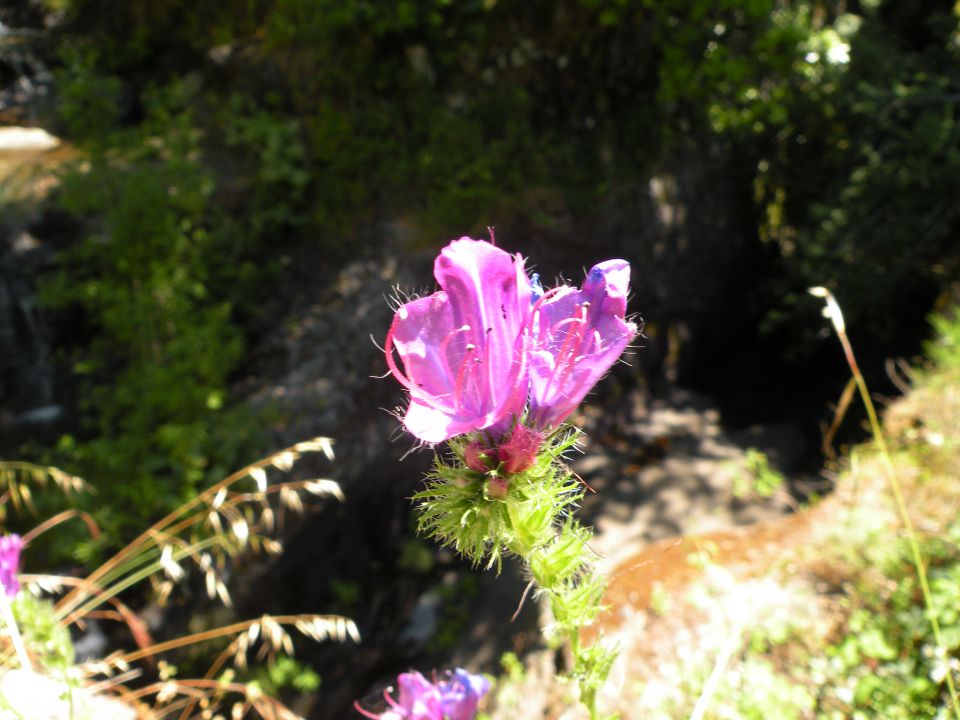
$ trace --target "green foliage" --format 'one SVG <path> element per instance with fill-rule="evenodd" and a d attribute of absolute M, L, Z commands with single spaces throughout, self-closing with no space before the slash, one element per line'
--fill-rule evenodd
<path fill-rule="evenodd" d="M 246 230 L 255 238 L 274 237 L 281 231 L 289 230 L 303 224 L 306 218 L 303 204 L 307 187 L 311 177 L 307 164 L 307 152 L 298 122 L 282 115 L 255 108 L 251 100 L 241 95 L 234 95 L 227 104 L 220 120 L 225 132 L 224 141 L 238 158 L 249 163 L 253 170 L 248 187 L 239 189 L 249 200 L 244 219 L 251 226 Z"/>
<path fill-rule="evenodd" d="M 749 448 L 746 453 L 744 463 L 744 472 L 736 476 L 733 481 L 732 490 L 735 497 L 742 498 L 754 496 L 762 498 L 769 498 L 784 486 L 785 478 L 770 466 L 768 457 L 762 452 L 754 448 Z"/>
<path fill-rule="evenodd" d="M 25 644 L 29 649 L 33 656 L 46 671 L 55 676 L 64 676 L 67 669 L 73 666 L 74 652 L 69 631 L 58 616 L 51 601 L 34 597 L 30 592 L 20 592 L 12 604 L 12 609 Z"/>
<path fill-rule="evenodd" d="M 279 696 L 283 689 L 291 688 L 301 693 L 314 693 L 318 691 L 321 685 L 321 678 L 313 670 L 288 655 L 278 656 L 273 662 L 260 665 L 256 668 L 252 682 L 261 690 L 271 696 Z"/>
<path fill-rule="evenodd" d="M 956 659 L 960 648 L 960 524 L 954 523 L 944 538 L 929 538 L 924 543 L 933 608 L 940 620 L 945 648 L 937 652 L 927 615 L 918 599 L 919 591 L 916 575 L 909 571 L 909 556 L 905 541 L 899 541 L 890 547 L 873 549 L 870 562 L 877 563 L 885 576 L 896 578 L 895 582 L 871 583 L 868 577 L 858 588 L 859 606 L 849 616 L 845 637 L 829 649 L 831 680 L 824 689 L 828 696 L 836 696 L 855 716 L 865 718 L 936 718 L 945 706 L 945 676 L 949 672 L 958 677 L 960 668 Z"/>
<path fill-rule="evenodd" d="M 926 355 L 940 371 L 955 372 L 960 370 L 960 307 L 953 307 L 945 312 L 933 315 L 931 321 L 936 336 L 925 347 Z"/>
<path fill-rule="evenodd" d="M 257 448 L 248 411 L 229 407 L 227 382 L 243 351 L 243 336 L 231 323 L 231 302 L 211 292 L 216 287 L 219 239 L 208 225 L 212 179 L 199 160 L 199 136 L 191 121 L 189 86 L 173 86 L 150 97 L 147 120 L 134 129 L 114 129 L 109 143 L 98 137 L 90 158 L 64 175 L 59 201 L 65 210 L 89 221 L 90 234 L 61 255 L 60 269 L 42 287 L 42 300 L 49 308 L 81 313 L 90 338 L 74 350 L 73 369 L 85 382 L 83 408 L 87 424 L 83 439 L 63 438 L 59 447 L 65 465 L 98 480 L 98 506 L 114 510 L 98 517 L 110 533 L 133 529 L 190 497 L 200 484 L 250 456 Z M 76 112 L 85 117 L 88 111 L 82 104 Z"/>
<path fill-rule="evenodd" d="M 97 71 L 99 59 L 96 49 L 65 47 L 61 52 L 63 66 L 57 73 L 60 95 L 58 111 L 66 133 L 87 145 L 100 141 L 116 128 L 118 122 L 121 84 L 118 78 Z"/>
<path fill-rule="evenodd" d="M 838 291 L 848 322 L 866 347 L 884 347 L 889 355 L 892 338 L 919 336 L 920 317 L 956 275 L 960 260 L 955 238 L 960 225 L 960 210 L 955 202 L 960 174 L 960 136 L 955 99 L 960 86 L 955 68 L 960 58 L 955 38 L 957 17 L 946 3 L 932 13 L 890 2 L 860 5 L 859 15 L 840 15 L 821 27 L 812 26 L 804 47 L 806 54 L 783 80 L 785 116 L 770 126 L 760 146 L 767 148 L 757 165 L 756 198 L 764 216 L 763 236 L 777 243 L 789 287 L 830 286 Z M 783 291 L 784 278 L 776 278 L 777 308 L 767 317 L 772 326 L 783 325 L 791 314 L 805 307 L 795 290 Z"/>

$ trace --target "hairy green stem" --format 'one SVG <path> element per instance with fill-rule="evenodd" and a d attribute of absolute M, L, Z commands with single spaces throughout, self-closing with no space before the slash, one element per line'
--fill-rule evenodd
<path fill-rule="evenodd" d="M 504 474 L 501 467 L 492 467 L 486 474 L 467 468 L 463 455 L 469 439 L 451 441 L 452 459 L 437 458 L 425 490 L 417 494 L 420 531 L 463 554 L 476 564 L 499 568 L 503 554 L 519 557 L 539 591 L 538 596 L 549 605 L 553 620 L 543 631 L 552 646 L 568 644 L 573 662 L 569 675 L 579 686 L 581 701 L 589 711 L 591 720 L 598 720 L 597 695 L 617 654 L 601 640 L 585 646 L 580 637 L 581 630 L 593 623 L 601 609 L 606 582 L 595 571 L 589 542 L 593 537 L 592 529 L 583 526 L 570 516 L 584 490 L 560 458 L 576 441 L 575 433 L 559 433 L 545 442 L 533 465 L 520 473 Z"/>

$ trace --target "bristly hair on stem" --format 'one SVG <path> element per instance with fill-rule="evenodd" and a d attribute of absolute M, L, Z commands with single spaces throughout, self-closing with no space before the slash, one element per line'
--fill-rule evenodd
<path fill-rule="evenodd" d="M 619 650 L 602 638 L 588 647 L 580 641 L 580 630 L 592 624 L 603 608 L 606 579 L 594 570 L 594 553 L 588 545 L 593 536 L 592 528 L 582 526 L 572 515 L 585 490 L 564 460 L 564 454 L 576 445 L 580 431 L 563 427 L 545 439 L 532 464 L 521 472 L 507 473 L 505 463 L 490 459 L 496 453 L 486 452 L 487 464 L 476 462 L 476 447 L 492 448 L 492 439 L 479 432 L 450 440 L 448 456 L 437 456 L 425 489 L 414 496 L 419 516 L 419 530 L 468 558 L 475 566 L 495 567 L 499 573 L 504 555 L 513 555 L 523 562 L 527 576 L 536 588 L 535 596 L 549 607 L 550 619 L 542 632 L 554 648 L 568 642 L 572 659 L 570 676 L 580 687 L 580 697 L 594 720 L 598 718 L 595 695 L 606 679 Z"/>
<path fill-rule="evenodd" d="M 504 553 L 522 554 L 517 550 L 532 551 L 536 545 L 556 535 L 555 521 L 559 517 L 567 517 L 582 497 L 583 490 L 562 461 L 562 456 L 576 444 L 580 431 L 571 430 L 555 434 L 545 442 L 533 465 L 524 472 L 506 477 L 510 491 L 503 497 L 491 497 L 488 481 L 500 477 L 496 468 L 484 474 L 466 467 L 464 454 L 473 437 L 465 436 L 449 441 L 450 457 L 435 456 L 433 471 L 426 478 L 426 488 L 412 497 L 419 513 L 418 531 L 457 551 L 477 566 L 496 567 L 499 574 Z"/>

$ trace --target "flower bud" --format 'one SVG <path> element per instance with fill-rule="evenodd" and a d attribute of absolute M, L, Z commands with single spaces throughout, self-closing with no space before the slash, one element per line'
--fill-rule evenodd
<path fill-rule="evenodd" d="M 467 445 L 464 451 L 464 462 L 468 468 L 480 473 L 487 473 L 490 469 L 487 462 L 494 453 L 479 441 L 474 440 Z"/>
<path fill-rule="evenodd" d="M 498 476 L 494 476 L 489 479 L 486 484 L 487 496 L 492 499 L 501 499 L 506 496 L 508 489 L 508 481 L 504 478 Z"/>
<path fill-rule="evenodd" d="M 519 424 L 514 429 L 509 439 L 498 448 L 498 456 L 503 466 L 503 470 L 510 475 L 525 471 L 532 466 L 544 438 L 544 433 Z"/>

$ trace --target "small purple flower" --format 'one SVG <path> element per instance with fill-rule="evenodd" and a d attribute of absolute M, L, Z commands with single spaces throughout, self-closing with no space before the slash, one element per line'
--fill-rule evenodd
<path fill-rule="evenodd" d="M 629 264 L 623 260 L 609 260 L 592 267 L 580 290 L 567 286 L 561 286 L 546 293 L 534 306 L 531 321 L 531 346 L 528 353 L 530 384 L 530 420 L 534 426 L 544 428 L 558 425 L 572 413 L 587 393 L 620 356 L 637 332 L 636 326 L 624 319 L 630 274 Z"/>
<path fill-rule="evenodd" d="M 520 256 L 512 256 L 488 242 L 464 238 L 452 241 L 435 261 L 434 273 L 441 291 L 404 304 L 397 311 L 385 342 L 386 360 L 391 372 L 410 392 L 410 402 L 403 421 L 408 431 L 423 441 L 437 443 L 463 433 L 485 429 L 493 433 L 503 432 L 526 404 L 528 383 L 522 333 L 531 311 L 531 287 Z M 394 350 L 403 362 L 402 370 L 395 361 Z"/>
<path fill-rule="evenodd" d="M 13 599 L 19 591 L 20 587 L 18 573 L 20 554 L 23 547 L 23 541 L 16 533 L 0 537 L 0 588 L 9 599 Z"/>
<path fill-rule="evenodd" d="M 444 720 L 474 720 L 478 707 L 479 702 L 490 689 L 490 680 L 480 675 L 473 675 L 462 669 L 458 668 L 453 671 L 448 680 L 439 683 Z"/>
<path fill-rule="evenodd" d="M 482 676 L 473 675 L 458 667 L 443 681 L 431 683 L 418 672 L 400 674 L 398 678 L 399 693 L 396 701 L 390 696 L 389 689 L 384 691 L 384 696 L 390 708 L 382 713 L 374 714 L 365 710 L 355 703 L 355 709 L 366 717 L 376 720 L 474 720 L 480 700 L 490 688 L 490 682 Z"/>

